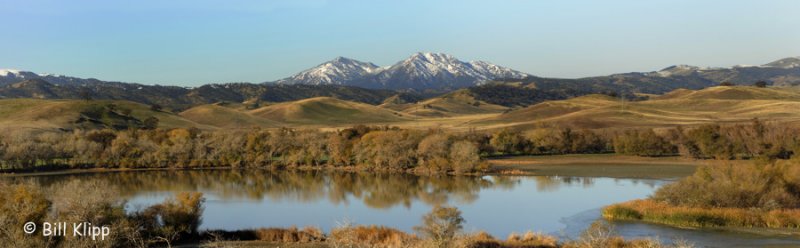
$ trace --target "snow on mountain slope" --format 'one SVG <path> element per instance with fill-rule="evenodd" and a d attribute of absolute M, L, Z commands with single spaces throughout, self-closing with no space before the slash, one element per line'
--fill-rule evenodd
<path fill-rule="evenodd" d="M 441 53 L 415 53 L 408 58 L 393 65 L 385 67 L 379 67 L 373 64 L 340 57 L 277 82 L 289 84 L 310 84 L 314 85 L 327 84 L 349 85 L 370 88 L 403 89 L 436 89 L 469 87 L 497 78 L 525 78 L 527 74 L 482 61 L 464 62 L 450 55 Z"/>
<path fill-rule="evenodd" d="M 32 72 L 19 70 L 15 69 L 0 69 L 0 77 L 12 77 L 24 79 L 25 78 L 39 77 L 43 75 L 41 75 Z"/>
<path fill-rule="evenodd" d="M 350 82 L 360 80 L 367 76 L 380 70 L 377 65 L 370 63 L 342 57 L 337 58 L 301 72 L 291 77 L 278 81 L 278 83 L 293 84 L 304 84 L 315 85 L 332 84 L 341 85 Z"/>
<path fill-rule="evenodd" d="M 787 69 L 795 68 L 800 67 L 800 57 L 791 57 L 782 59 L 763 65 L 763 66 L 768 67 L 775 67 Z"/>

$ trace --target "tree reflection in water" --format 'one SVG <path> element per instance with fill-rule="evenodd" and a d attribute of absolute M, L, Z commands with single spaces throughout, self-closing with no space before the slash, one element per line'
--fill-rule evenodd
<path fill-rule="evenodd" d="M 257 169 L 238 170 L 234 169 L 208 169 L 206 170 L 174 170 L 85 173 L 61 175 L 45 175 L 18 177 L 6 177 L 6 179 L 31 181 L 43 187 L 49 187 L 57 183 L 78 180 L 82 182 L 103 181 L 117 186 L 122 196 L 128 198 L 145 193 L 162 192 L 199 191 L 215 196 L 221 200 L 235 200 L 239 199 L 256 200 L 264 199 L 308 202 L 326 199 L 334 204 L 346 204 L 351 200 L 359 200 L 371 208 L 388 208 L 402 204 L 408 208 L 415 200 L 430 205 L 444 204 L 450 201 L 467 204 L 476 201 L 480 191 L 486 189 L 512 189 L 518 186 L 524 177 L 520 176 L 452 176 L 444 175 L 424 176 L 407 174 L 334 172 L 320 171 L 276 171 Z M 536 181 L 537 191 L 554 191 L 563 185 L 579 184 L 588 187 L 592 185 L 594 179 L 579 177 L 536 176 L 528 178 Z"/>

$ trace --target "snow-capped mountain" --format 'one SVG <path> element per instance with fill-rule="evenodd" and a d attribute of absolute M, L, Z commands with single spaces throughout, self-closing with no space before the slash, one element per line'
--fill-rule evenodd
<path fill-rule="evenodd" d="M 379 72 L 375 79 L 376 83 L 384 88 L 397 89 L 410 88 L 414 89 L 459 88 L 474 86 L 487 81 L 497 78 L 525 78 L 527 74 L 516 71 L 482 61 L 464 62 L 450 55 L 439 53 L 416 53 L 406 59 Z"/>
<path fill-rule="evenodd" d="M 19 70 L 15 69 L 0 69 L 0 80 L 6 79 L 15 82 L 27 79 L 36 78 L 43 76 L 32 72 Z"/>
<path fill-rule="evenodd" d="M 656 72 L 657 75 L 662 77 L 679 76 L 684 76 L 692 74 L 702 70 L 707 70 L 711 68 L 705 68 L 696 66 L 686 65 L 673 65 L 660 70 Z"/>
<path fill-rule="evenodd" d="M 340 85 L 362 80 L 380 70 L 380 67 L 372 63 L 364 62 L 343 57 L 337 57 L 337 58 L 301 72 L 291 77 L 278 81 L 278 83 L 287 84 L 297 84 L 320 85 L 329 84 Z"/>
<path fill-rule="evenodd" d="M 782 59 L 763 65 L 765 67 L 774 67 L 787 69 L 796 68 L 800 67 L 800 57 L 791 57 Z"/>
<path fill-rule="evenodd" d="M 729 68 L 719 67 L 703 67 L 687 65 L 673 65 L 652 73 L 654 75 L 663 77 L 680 76 L 687 76 L 696 73 L 703 73 L 708 72 L 713 73 L 717 73 L 729 71 L 743 71 L 763 69 L 787 69 L 791 70 L 796 68 L 800 68 L 800 57 L 788 57 L 758 66 L 759 65 L 735 65 Z"/>
<path fill-rule="evenodd" d="M 69 85 L 67 84 L 81 85 L 101 83 L 101 81 L 94 79 L 86 79 L 53 74 L 45 74 L 26 71 L 14 69 L 0 69 L 0 86 L 7 85 L 19 82 L 24 80 L 39 79 L 43 79 L 50 83 L 57 85 Z"/>
<path fill-rule="evenodd" d="M 712 86 L 714 83 L 727 82 L 742 85 L 750 85 L 758 81 L 766 81 L 776 86 L 789 86 L 800 85 L 800 57 L 789 57 L 758 66 L 748 65 L 736 65 L 728 68 L 720 67 L 702 67 L 686 65 L 674 65 L 655 72 L 645 73 L 645 75 L 664 79 L 685 80 L 707 80 Z"/>
<path fill-rule="evenodd" d="M 340 57 L 277 82 L 287 84 L 310 84 L 314 85 L 325 84 L 348 85 L 369 88 L 396 89 L 453 89 L 473 86 L 497 78 L 523 78 L 529 75 L 524 73 L 482 61 L 464 62 L 450 55 L 439 53 L 416 53 L 406 59 L 388 67 L 379 67 L 373 64 Z"/>
<path fill-rule="evenodd" d="M 530 75 L 504 67 L 503 67 L 483 61 L 471 61 L 470 64 L 474 70 L 478 71 L 484 75 L 492 75 L 492 78 L 523 78 Z"/>

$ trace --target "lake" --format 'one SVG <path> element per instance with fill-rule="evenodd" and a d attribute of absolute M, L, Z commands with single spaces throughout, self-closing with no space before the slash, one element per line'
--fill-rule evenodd
<path fill-rule="evenodd" d="M 186 191 L 201 191 L 207 198 L 201 229 L 220 229 L 231 230 L 264 227 L 315 226 L 327 231 L 345 222 L 363 225 L 383 225 L 409 231 L 421 222 L 421 216 L 437 205 L 458 206 L 466 220 L 465 231 L 484 230 L 501 239 L 513 232 L 521 233 L 530 230 L 559 236 L 563 239 L 575 238 L 591 223 L 600 219 L 600 208 L 609 204 L 646 197 L 671 179 L 647 179 L 574 176 L 422 176 L 403 174 L 348 173 L 341 172 L 245 170 L 216 169 L 212 170 L 168 170 L 61 174 L 5 177 L 10 180 L 30 180 L 43 187 L 74 180 L 86 181 L 101 180 L 117 186 L 132 210 L 158 203 L 177 192 Z M 628 238 L 645 237 L 658 237 L 667 242 L 674 239 L 684 239 L 703 247 L 760 247 L 800 246 L 800 239 L 782 236 L 770 236 L 706 230 L 686 230 L 656 225 L 616 222 L 615 229 L 619 234 Z"/>

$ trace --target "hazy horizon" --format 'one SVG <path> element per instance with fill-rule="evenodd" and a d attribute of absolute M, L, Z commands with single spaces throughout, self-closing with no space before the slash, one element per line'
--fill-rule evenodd
<path fill-rule="evenodd" d="M 759 65 L 787 57 L 800 56 L 800 32 L 795 31 L 800 24 L 800 16 L 795 13 L 800 6 L 798 1 L 606 1 L 602 2 L 584 1 L 533 2 L 523 1 L 340 1 L 308 0 L 285 2 L 253 3 L 246 1 L 229 1 L 223 6 L 211 1 L 148 1 L 124 4 L 99 1 L 44 1 L 4 2 L 0 14 L 7 39 L 0 40 L 0 68 L 17 69 L 107 80 L 151 84 L 194 86 L 209 83 L 275 81 L 340 56 L 385 66 L 393 64 L 417 52 L 440 52 L 450 54 L 464 61 L 483 60 L 541 77 L 575 78 L 638 71 L 652 71 L 676 64 L 717 67 L 728 67 L 739 64 Z"/>

